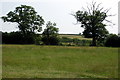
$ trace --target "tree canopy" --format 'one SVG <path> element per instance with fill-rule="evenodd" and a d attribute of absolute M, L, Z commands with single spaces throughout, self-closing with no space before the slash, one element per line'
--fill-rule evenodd
<path fill-rule="evenodd" d="M 100 8 L 100 4 L 96 4 L 96 2 L 92 2 L 92 5 L 91 6 L 87 6 L 87 9 L 84 8 L 81 12 L 81 10 L 79 10 L 74 14 L 73 15 L 76 19 L 79 24 L 80 22 L 81 26 L 82 27 L 84 28 L 83 35 L 88 38 L 88 37 L 93 38 L 92 42 L 92 46 L 96 46 L 97 45 L 97 41 L 101 41 L 100 40 L 105 38 L 108 33 L 107 29 L 105 27 L 106 25 L 102 22 L 106 20 L 107 21 L 109 21 L 105 19 L 108 17 L 107 12 L 109 11 L 108 9 L 104 10 L 103 9 L 105 8 L 101 7 L 103 8 Z"/>
<path fill-rule="evenodd" d="M 22 6 L 16 7 L 17 8 L 13 11 L 11 11 L 6 15 L 8 16 L 4 16 L 1 18 L 5 21 L 3 22 L 16 22 L 18 25 L 19 30 L 24 34 L 28 34 L 26 33 L 30 32 L 34 33 L 36 31 L 40 32 L 42 28 L 41 27 L 44 23 L 44 21 L 42 17 L 43 16 L 37 15 L 37 13 L 33 7 L 24 5 L 20 5 Z"/>

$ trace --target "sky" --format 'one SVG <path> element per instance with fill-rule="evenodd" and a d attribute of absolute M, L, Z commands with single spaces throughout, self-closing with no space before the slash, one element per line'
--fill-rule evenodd
<path fill-rule="evenodd" d="M 3 16 L 4 16 L 10 11 L 14 11 L 15 9 L 15 7 L 17 7 L 21 5 L 26 5 L 34 7 L 36 12 L 41 16 L 42 16 L 45 21 L 45 23 L 46 25 L 47 21 L 55 22 L 58 25 L 55 27 L 59 28 L 59 33 L 62 34 L 77 34 L 82 33 L 84 29 L 80 27 L 80 24 L 75 24 L 77 23 L 75 18 L 70 14 L 77 12 L 78 10 L 82 10 L 82 7 L 86 8 L 87 6 L 88 5 L 92 3 L 92 1 L 97 2 L 97 4 L 102 3 L 101 6 L 102 7 L 104 7 L 104 9 L 108 9 L 111 8 L 109 12 L 108 11 L 108 15 L 116 15 L 114 16 L 108 17 L 107 19 L 113 22 L 116 25 L 113 25 L 107 22 L 104 22 L 109 26 L 106 26 L 107 30 L 111 33 L 118 34 L 118 4 L 119 0 L 0 0 L 0 17 Z M 1 25 L 0 31 L 7 32 L 15 31 L 19 30 L 16 23 L 5 22 L 5 24 L 0 18 L 0 27 Z M 43 27 L 42 25 L 44 31 L 45 26 L 44 24 Z"/>

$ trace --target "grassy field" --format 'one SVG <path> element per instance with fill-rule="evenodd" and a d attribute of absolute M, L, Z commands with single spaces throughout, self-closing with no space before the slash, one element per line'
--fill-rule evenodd
<path fill-rule="evenodd" d="M 95 47 L 74 47 L 56 46 L 45 46 L 27 45 L 3 45 L 3 51 L 2 55 L 3 59 L 3 70 L 2 77 L 5 78 L 116 78 L 118 77 L 117 73 L 118 69 L 118 49 L 116 48 Z"/>
<path fill-rule="evenodd" d="M 67 34 L 60 34 L 59 37 L 66 37 L 72 39 L 76 38 L 82 40 L 93 40 L 90 38 L 85 38 L 79 35 L 77 35 L 71 34 L 73 35 Z"/>

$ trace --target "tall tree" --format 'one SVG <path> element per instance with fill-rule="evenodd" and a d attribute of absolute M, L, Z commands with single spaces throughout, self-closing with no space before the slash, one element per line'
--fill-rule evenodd
<path fill-rule="evenodd" d="M 84 28 L 83 35 L 86 37 L 91 37 L 92 39 L 92 46 L 96 46 L 97 45 L 97 41 L 100 41 L 106 37 L 106 34 L 108 34 L 108 32 L 106 28 L 105 27 L 106 25 L 102 22 L 105 21 L 111 22 L 105 19 L 110 15 L 107 15 L 108 11 L 109 11 L 108 9 L 104 10 L 103 9 L 105 8 L 101 7 L 103 8 L 100 8 L 100 4 L 96 4 L 96 2 L 92 2 L 92 5 L 91 6 L 87 6 L 87 9 L 83 8 L 83 9 L 81 12 L 80 10 L 78 11 L 74 14 L 73 15 L 76 19 L 79 24 L 80 22 L 81 26 L 82 27 Z"/>
<path fill-rule="evenodd" d="M 24 5 L 20 5 L 22 6 L 16 7 L 17 8 L 13 11 L 11 11 L 6 15 L 8 16 L 4 16 L 1 18 L 5 21 L 3 22 L 16 22 L 18 25 L 18 27 L 22 34 L 23 33 L 25 35 L 29 33 L 34 33 L 36 31 L 40 32 L 41 31 L 41 27 L 44 23 L 44 21 L 42 17 L 43 16 L 37 15 L 37 13 L 33 7 Z"/>

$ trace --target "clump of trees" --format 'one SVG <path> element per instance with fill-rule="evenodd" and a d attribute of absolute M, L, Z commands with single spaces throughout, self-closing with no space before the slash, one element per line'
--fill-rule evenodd
<path fill-rule="evenodd" d="M 56 23 L 51 23 L 50 21 L 46 24 L 46 28 L 42 34 L 42 36 L 41 36 L 35 33 L 40 32 L 42 31 L 42 27 L 41 27 L 44 23 L 45 22 L 43 18 L 41 17 L 43 16 L 37 15 L 37 13 L 33 7 L 24 5 L 20 5 L 22 6 L 16 7 L 14 11 L 10 11 L 6 16 L 1 17 L 4 22 L 14 22 L 18 24 L 19 31 L 15 32 L 7 33 L 3 33 L 3 43 L 10 44 L 35 44 L 33 43 L 38 44 L 42 44 L 40 43 L 42 40 L 43 44 L 48 45 L 57 45 L 59 44 L 58 33 L 58 28 L 54 27 L 56 26 Z"/>
<path fill-rule="evenodd" d="M 44 44 L 49 45 L 58 45 L 59 43 L 58 33 L 59 29 L 55 27 L 56 25 L 56 23 L 51 23 L 49 20 L 46 25 L 46 29 L 45 27 L 43 34 L 42 32 L 42 40 Z"/>
<path fill-rule="evenodd" d="M 2 18 L 4 22 L 14 22 L 18 24 L 19 31 L 18 32 L 4 33 L 3 34 L 3 43 L 10 44 L 31 44 L 36 43 L 34 44 L 38 44 L 41 42 L 38 40 L 42 40 L 44 44 L 49 45 L 57 45 L 59 42 L 57 35 L 58 35 L 58 29 L 59 28 L 53 27 L 57 25 L 54 22 L 53 25 L 50 21 L 46 24 L 46 28 L 42 34 L 42 38 L 35 33 L 38 32 L 42 31 L 42 27 L 41 27 L 44 23 L 45 22 L 43 18 L 41 17 L 43 16 L 37 15 L 37 13 L 33 7 L 24 5 L 20 5 L 22 6 L 16 7 L 14 11 L 10 11 L 7 15 L 7 16 L 0 17 Z"/>

